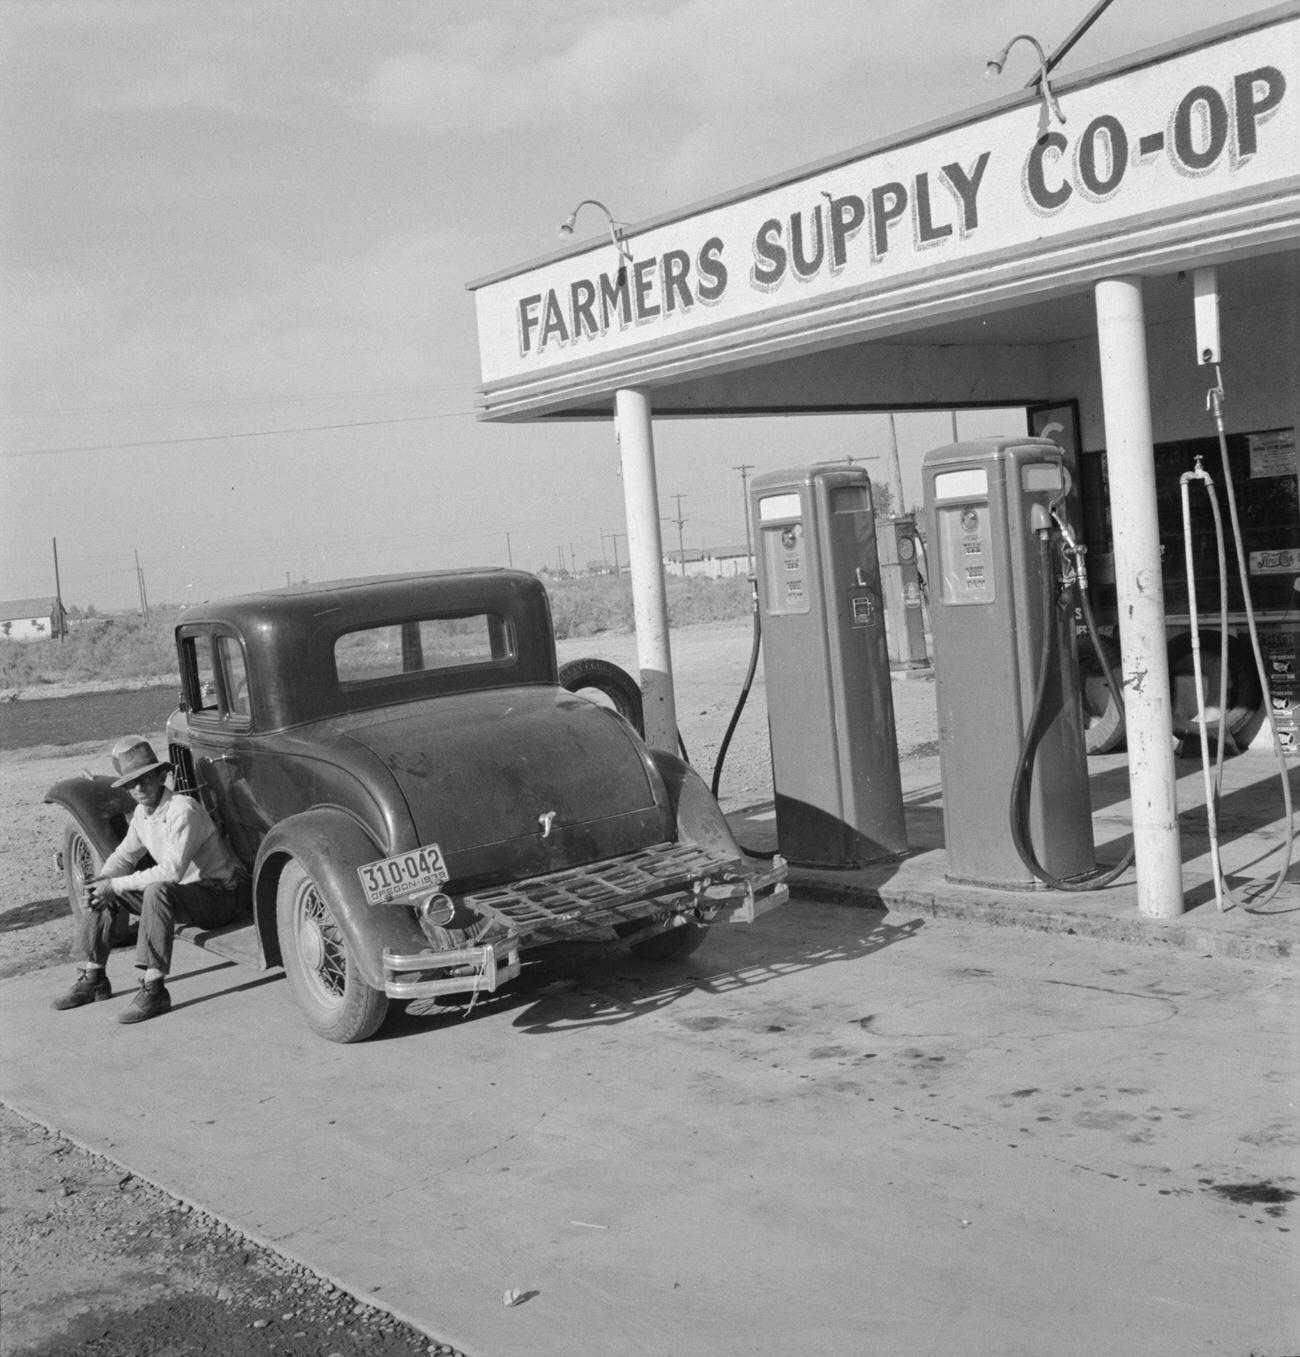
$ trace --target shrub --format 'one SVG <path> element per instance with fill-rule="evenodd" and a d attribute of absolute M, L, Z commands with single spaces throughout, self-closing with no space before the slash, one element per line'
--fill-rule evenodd
<path fill-rule="evenodd" d="M 33 687 L 50 683 L 102 681 L 123 682 L 145 678 L 175 678 L 177 674 L 173 630 L 178 609 L 164 608 L 152 611 L 149 623 L 134 615 L 99 619 L 73 626 L 65 640 L 48 639 L 21 641 L 0 638 L 0 690 Z"/>
<path fill-rule="evenodd" d="M 106 682 L 128 683 L 144 679 L 178 681 L 173 632 L 179 607 L 163 606 L 152 609 L 149 623 L 136 614 L 82 621 L 73 626 L 66 640 L 17 641 L 0 637 L 0 692 L 57 683 Z M 630 577 L 625 575 L 546 578 L 557 639 L 635 630 Z M 718 579 L 668 577 L 667 594 L 670 625 L 679 626 L 750 616 L 750 586 L 746 578 Z"/>
<path fill-rule="evenodd" d="M 557 639 L 635 630 L 630 576 L 553 577 L 546 579 Z M 750 588 L 747 578 L 716 579 L 669 576 L 666 585 L 670 626 L 680 626 L 749 616 L 751 611 Z"/>

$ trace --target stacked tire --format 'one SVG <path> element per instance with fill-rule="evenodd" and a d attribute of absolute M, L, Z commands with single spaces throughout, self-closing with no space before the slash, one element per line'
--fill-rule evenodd
<path fill-rule="evenodd" d="M 1211 731 L 1221 726 L 1235 744 L 1246 744 L 1262 713 L 1262 691 L 1249 644 L 1236 636 L 1202 631 L 1199 636 L 1203 701 Z M 1197 737 L 1199 730 L 1194 654 L 1191 633 L 1187 632 L 1173 636 L 1168 647 L 1173 729 L 1176 738 Z M 1218 713 L 1221 675 L 1224 664 L 1227 668 L 1227 703 L 1221 718 Z"/>
<path fill-rule="evenodd" d="M 1119 643 L 1112 637 L 1102 635 L 1095 638 L 1086 633 L 1079 636 L 1077 647 L 1081 702 L 1084 719 L 1085 748 L 1088 754 L 1105 754 L 1123 747 L 1126 737 L 1126 723 L 1122 702 L 1111 689 L 1106 679 L 1106 665 L 1118 684 L 1121 672 Z"/>

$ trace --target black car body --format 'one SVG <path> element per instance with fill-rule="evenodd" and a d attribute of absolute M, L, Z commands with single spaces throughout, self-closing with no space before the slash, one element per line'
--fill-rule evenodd
<path fill-rule="evenodd" d="M 745 859 L 707 787 L 682 759 L 648 747 L 624 717 L 560 685 L 549 604 L 540 580 L 518 571 L 474 570 L 365 579 L 271 591 L 189 607 L 175 629 L 183 692 L 167 731 L 176 788 L 201 798 L 253 878 L 254 917 L 243 929 L 262 966 L 284 965 L 296 999 L 313 1029 L 333 1041 L 361 1041 L 381 1024 L 389 1000 L 493 991 L 519 972 L 521 954 L 556 941 L 624 939 L 641 955 L 669 959 L 691 952 L 717 918 L 749 919 L 786 899 L 782 861 L 757 866 Z M 61 782 L 47 796 L 74 816 L 63 854 L 74 911 L 80 907 L 80 884 L 119 841 L 132 803 L 99 777 Z"/>

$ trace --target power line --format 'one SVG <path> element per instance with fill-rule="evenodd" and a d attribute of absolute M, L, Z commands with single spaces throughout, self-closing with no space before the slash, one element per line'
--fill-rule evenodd
<path fill-rule="evenodd" d="M 6 460 L 32 456 L 45 456 L 173 446 L 218 441 L 224 441 L 309 432 L 322 432 L 434 421 L 443 419 L 473 417 L 474 411 L 454 411 L 440 414 L 307 426 L 161 439 L 131 441 L 108 444 L 71 446 L 45 449 L 31 449 L 6 452 L 0 455 Z"/>
<path fill-rule="evenodd" d="M 37 411 L 0 412 L 0 419 L 28 419 L 68 417 L 76 415 L 183 409 L 250 404 L 285 404 L 324 400 L 347 399 L 474 389 L 472 383 L 461 382 L 447 385 L 424 384 L 368 390 L 340 390 L 277 395 L 203 398 L 187 401 L 143 403 L 86 407 L 68 407 L 55 410 Z"/>

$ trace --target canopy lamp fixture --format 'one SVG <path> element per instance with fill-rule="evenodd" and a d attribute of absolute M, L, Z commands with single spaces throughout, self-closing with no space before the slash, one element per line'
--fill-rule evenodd
<path fill-rule="evenodd" d="M 604 213 L 608 222 L 611 240 L 618 254 L 620 262 L 617 278 L 617 285 L 622 286 L 626 283 L 629 268 L 633 261 L 631 252 L 621 233 L 621 223 L 617 223 L 608 208 L 598 200 L 587 199 L 580 202 L 560 227 L 560 234 L 565 237 L 572 235 L 579 211 L 586 205 L 594 206 Z"/>
<path fill-rule="evenodd" d="M 1049 82 L 1049 63 L 1041 44 L 1031 34 L 1019 34 L 1012 38 L 995 58 L 987 63 L 984 78 L 992 80 L 1000 76 L 1009 53 L 1016 44 L 1023 41 L 1032 45 L 1038 57 L 1039 73 L 1030 83 L 1030 87 L 1037 85 L 1041 98 L 1040 116 L 1037 139 L 1040 144 L 1048 134 L 1051 118 L 1063 126 L 1066 120 Z"/>

